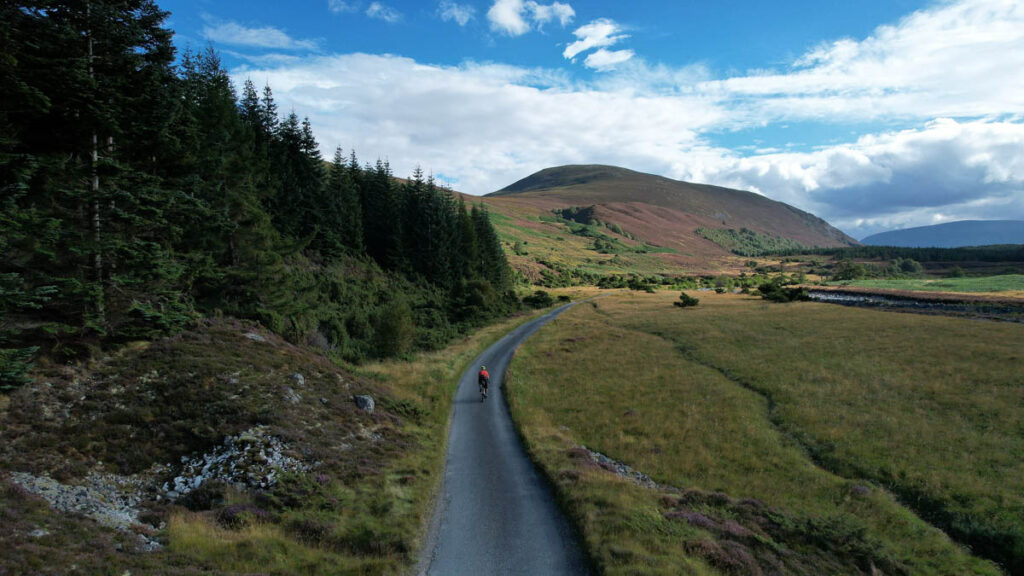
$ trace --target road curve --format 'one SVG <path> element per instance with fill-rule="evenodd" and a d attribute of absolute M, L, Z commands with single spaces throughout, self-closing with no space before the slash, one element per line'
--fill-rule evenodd
<path fill-rule="evenodd" d="M 502 391 L 502 379 L 515 349 L 539 328 L 567 309 L 571 304 L 559 308 L 514 330 L 479 356 L 460 379 L 455 399 L 443 486 L 419 565 L 419 574 L 428 576 L 525 574 L 536 575 L 574 575 L 589 574 L 583 554 L 564 516 L 558 508 L 546 480 L 541 476 L 527 456 L 514 429 Z M 481 365 L 486 365 L 491 376 L 490 397 L 481 403 L 475 376 Z"/>

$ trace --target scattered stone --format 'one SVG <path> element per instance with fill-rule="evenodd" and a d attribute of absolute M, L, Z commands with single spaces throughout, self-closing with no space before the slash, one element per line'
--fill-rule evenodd
<path fill-rule="evenodd" d="M 256 342 L 266 342 L 266 338 L 260 334 L 254 331 L 251 331 L 247 333 L 246 332 L 245 337 Z"/>
<path fill-rule="evenodd" d="M 121 476 L 93 470 L 84 480 L 84 485 L 65 485 L 47 476 L 37 476 L 22 472 L 10 472 L 11 480 L 28 491 L 46 500 L 52 508 L 60 512 L 81 514 L 104 526 L 133 534 L 132 527 L 140 524 L 138 507 L 148 482 L 138 476 Z M 137 534 L 139 540 L 137 550 L 148 552 L 160 549 L 160 544 L 144 535 Z M 46 530 L 38 529 L 29 534 L 36 539 L 50 534 Z"/>
<path fill-rule="evenodd" d="M 291 379 L 295 381 L 296 385 L 300 387 L 304 386 L 305 382 L 303 375 L 299 373 L 295 373 L 291 375 Z"/>
<path fill-rule="evenodd" d="M 286 400 L 292 404 L 299 404 L 302 400 L 302 396 L 296 392 L 292 387 L 286 387 L 284 396 L 285 400 Z"/>
<path fill-rule="evenodd" d="M 608 457 L 598 452 L 590 450 L 584 446 L 579 447 L 588 453 L 592 461 L 602 468 L 619 476 L 631 480 L 636 484 L 648 488 L 657 488 L 660 486 L 647 475 L 641 472 L 637 471 L 622 463 Z"/>
<path fill-rule="evenodd" d="M 269 435 L 266 426 L 256 426 L 234 437 L 226 437 L 223 445 L 216 448 L 210 453 L 192 458 L 184 458 L 181 473 L 170 482 L 164 484 L 163 489 L 164 496 L 173 501 L 196 490 L 208 481 L 216 480 L 242 487 L 265 489 L 275 486 L 280 471 L 289 472 L 306 471 L 310 467 L 285 453 L 290 448 L 277 437 Z"/>
<path fill-rule="evenodd" d="M 321 404 L 326 406 L 328 403 L 328 402 L 327 398 L 324 397 L 320 397 L 319 402 L 320 400 Z"/>
<path fill-rule="evenodd" d="M 871 488 L 863 485 L 856 485 L 852 487 L 851 491 L 854 495 L 861 496 L 865 496 L 871 493 Z"/>
<path fill-rule="evenodd" d="M 359 408 L 371 414 L 373 414 L 375 408 L 375 404 L 374 400 L 372 396 L 366 395 L 358 395 L 354 396 L 354 400 L 358 408 Z"/>
<path fill-rule="evenodd" d="M 101 473 L 93 471 L 84 480 L 85 484 L 80 486 L 63 484 L 47 476 L 34 476 L 28 473 L 12 472 L 11 479 L 28 491 L 43 498 L 55 509 L 64 512 L 74 512 L 92 518 L 102 525 L 127 531 L 131 525 L 139 523 L 138 514 L 134 507 L 139 504 L 144 482 L 136 478 Z"/>

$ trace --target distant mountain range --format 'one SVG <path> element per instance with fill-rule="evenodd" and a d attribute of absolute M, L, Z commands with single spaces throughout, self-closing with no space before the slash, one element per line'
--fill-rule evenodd
<path fill-rule="evenodd" d="M 513 254 L 511 260 L 516 267 L 533 279 L 553 262 L 564 266 L 585 268 L 596 272 L 709 273 L 741 265 L 743 260 L 733 251 L 739 241 L 776 245 L 833 246 L 857 245 L 856 241 L 818 217 L 781 202 L 748 191 L 684 182 L 613 166 L 597 165 L 572 165 L 544 169 L 482 198 L 496 216 L 495 224 L 506 243 L 519 242 L 521 254 Z M 566 217 L 578 223 L 598 223 L 597 229 L 581 230 L 565 222 Z M 576 208 L 581 212 L 566 216 L 565 209 Z"/>
<path fill-rule="evenodd" d="M 958 247 L 1006 244 L 1024 244 L 1024 221 L 1010 220 L 992 220 L 986 221 L 967 220 L 927 226 L 903 229 L 874 234 L 861 240 L 862 244 L 886 246 L 954 248 Z"/>

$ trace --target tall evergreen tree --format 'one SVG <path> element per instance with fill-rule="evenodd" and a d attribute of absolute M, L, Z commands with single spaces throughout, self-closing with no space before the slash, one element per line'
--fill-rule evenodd
<path fill-rule="evenodd" d="M 93 0 L 81 2 L 19 2 L 19 27 L 14 29 L 22 58 L 18 73 L 23 83 L 46 100 L 47 105 L 9 119 L 17 154 L 34 158 L 35 170 L 25 194 L 17 203 L 17 210 L 35 210 L 60 224 L 51 250 L 34 252 L 48 262 L 23 278 L 31 285 L 53 284 L 61 291 L 52 308 L 68 324 L 95 334 L 145 332 L 152 326 L 183 322 L 188 305 L 180 298 L 181 268 L 168 244 L 177 231 L 166 215 L 176 209 L 175 192 L 161 185 L 160 166 L 173 151 L 168 130 L 174 118 L 176 81 L 170 64 L 174 54 L 169 31 L 161 26 L 167 15 L 150 0 L 116 2 Z"/>
<path fill-rule="evenodd" d="M 386 162 L 378 160 L 373 168 L 367 168 L 361 181 L 360 194 L 363 213 L 364 244 L 368 254 L 384 268 L 394 270 L 402 270 L 406 261 L 403 254 L 401 222 L 401 207 L 397 188 L 389 166 Z"/>
<path fill-rule="evenodd" d="M 337 147 L 328 175 L 323 204 L 328 218 L 332 223 L 330 240 L 353 254 L 361 254 L 363 248 L 362 211 L 359 201 L 358 191 L 341 148 Z"/>
<path fill-rule="evenodd" d="M 478 245 L 478 260 L 475 267 L 480 277 L 488 281 L 497 292 L 504 293 L 512 289 L 510 270 L 498 237 L 490 221 L 489 213 L 484 205 L 473 207 L 471 214 Z"/>

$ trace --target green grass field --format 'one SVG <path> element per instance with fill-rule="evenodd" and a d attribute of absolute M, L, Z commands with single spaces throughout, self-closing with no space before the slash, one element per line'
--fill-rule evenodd
<path fill-rule="evenodd" d="M 856 309 L 812 303 L 776 305 L 748 297 L 702 293 L 699 307 L 682 310 L 672 306 L 676 293 L 615 296 L 578 306 L 532 338 L 514 360 L 509 390 L 513 413 L 530 450 L 557 486 L 560 498 L 585 535 L 587 549 L 605 574 L 715 574 L 771 572 L 806 574 L 999 574 L 1001 569 L 981 556 L 998 560 L 1011 573 L 1021 573 L 1024 556 L 1024 407 L 1022 403 L 1024 326 Z M 682 492 L 641 488 L 594 466 L 575 448 L 581 444 L 619 460 Z M 943 532 L 972 545 L 974 555 Z"/>
<path fill-rule="evenodd" d="M 995 276 L 930 279 L 869 279 L 829 283 L 833 285 L 899 290 L 957 292 L 1024 292 L 1024 275 L 1018 274 L 1008 274 Z"/>

